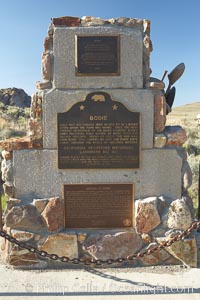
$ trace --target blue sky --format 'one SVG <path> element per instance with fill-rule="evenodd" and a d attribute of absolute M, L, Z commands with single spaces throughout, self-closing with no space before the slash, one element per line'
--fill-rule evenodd
<path fill-rule="evenodd" d="M 0 35 L 1 39 L 0 50 L 0 88 L 15 87 L 24 89 L 27 93 L 31 94 L 36 91 L 35 82 L 41 80 L 41 56 L 43 49 L 43 41 L 47 34 L 47 29 L 52 17 L 56 17 L 68 15 L 81 17 L 87 15 L 107 18 L 123 16 L 136 18 L 151 19 L 151 37 L 154 49 L 151 55 L 151 60 L 152 76 L 161 78 L 165 70 L 171 71 L 178 63 L 184 62 L 186 66 L 185 73 L 175 85 L 177 89 L 177 93 L 175 102 L 175 106 L 200 101 L 200 94 L 199 90 L 200 80 L 200 4 L 200 0 L 168 0 L 164 1 L 156 0 L 92 0 L 19 0 L 0 0 Z"/>

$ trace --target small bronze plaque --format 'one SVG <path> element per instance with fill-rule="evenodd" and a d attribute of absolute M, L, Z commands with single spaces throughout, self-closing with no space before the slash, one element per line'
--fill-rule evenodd
<path fill-rule="evenodd" d="M 134 202 L 133 184 L 78 184 L 72 185 L 73 184 L 64 185 L 65 220 L 65 228 L 108 228 L 133 227 L 133 200 Z"/>
<path fill-rule="evenodd" d="M 86 100 L 75 104 L 69 111 L 62 113 L 58 113 L 57 120 L 58 148 L 58 168 L 63 169 L 138 169 L 140 162 L 140 113 L 128 110 L 122 103 L 112 100 L 109 94 L 102 92 L 95 92 L 87 95 Z"/>
<path fill-rule="evenodd" d="M 120 75 L 119 45 L 119 36 L 77 36 L 76 45 L 77 49 L 76 50 L 76 75 L 85 76 L 93 75 L 94 76 L 103 75 L 101 76 L 108 75 Z"/>

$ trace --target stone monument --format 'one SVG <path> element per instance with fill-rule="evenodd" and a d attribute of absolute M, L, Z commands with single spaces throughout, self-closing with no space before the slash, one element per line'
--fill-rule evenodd
<path fill-rule="evenodd" d="M 85 261 L 93 259 L 113 259 L 130 256 L 138 251 L 152 248 L 186 229 L 193 221 L 193 207 L 187 191 L 191 183 L 191 173 L 185 152 L 182 146 L 186 139 L 185 130 L 176 126 L 165 126 L 167 109 L 163 82 L 150 78 L 150 54 L 152 47 L 150 36 L 150 21 L 130 18 L 104 19 L 92 17 L 64 17 L 53 18 L 48 30 L 48 36 L 44 42 L 44 51 L 42 57 L 42 81 L 37 83 L 38 91 L 32 97 L 29 137 L 1 141 L 3 161 L 2 166 L 2 178 L 4 182 L 4 191 L 8 198 L 4 221 L 4 230 L 20 241 L 26 242 L 44 251 Z M 156 253 L 135 260 L 131 265 L 142 266 L 165 264 L 186 264 L 195 268 L 197 261 L 197 249 L 194 235 Z M 63 266 L 62 262 L 53 262 L 46 258 L 42 258 L 7 241 L 2 241 L 1 246 L 1 257 L 4 262 L 17 267 L 30 267 Z"/>

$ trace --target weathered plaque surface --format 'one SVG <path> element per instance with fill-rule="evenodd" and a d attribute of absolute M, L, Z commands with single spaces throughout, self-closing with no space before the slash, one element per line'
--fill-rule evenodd
<path fill-rule="evenodd" d="M 95 75 L 93 76 L 102 75 L 119 75 L 120 71 L 119 46 L 119 36 L 77 36 L 76 45 L 77 48 L 76 53 L 77 57 L 76 58 L 76 75 L 84 76 Z"/>
<path fill-rule="evenodd" d="M 112 101 L 109 94 L 101 92 L 95 92 L 87 95 L 86 100 L 75 104 L 69 111 L 62 113 L 58 113 L 57 118 L 58 166 L 59 169 L 122 169 L 126 168 L 130 169 L 139 168 L 140 158 L 140 112 L 129 111 L 122 103 L 116 101 Z"/>
<path fill-rule="evenodd" d="M 133 184 L 77 184 L 73 185 L 64 185 L 65 220 L 65 228 L 108 228 L 133 227 L 133 200 L 134 202 Z"/>

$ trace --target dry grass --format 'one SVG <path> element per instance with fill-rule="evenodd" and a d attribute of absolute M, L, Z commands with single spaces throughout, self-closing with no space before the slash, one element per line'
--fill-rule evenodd
<path fill-rule="evenodd" d="M 197 127 L 197 122 L 195 119 L 198 113 L 199 115 L 200 113 L 200 102 L 195 102 L 197 103 L 193 103 L 178 107 L 174 108 L 173 109 L 171 113 L 167 116 L 167 125 L 179 125 L 187 129 L 188 125 L 190 127 Z"/>
<path fill-rule="evenodd" d="M 193 183 L 189 190 L 189 194 L 193 200 L 195 211 L 197 214 L 198 206 L 198 180 L 199 176 L 198 172 L 200 159 L 200 125 L 196 119 L 197 114 L 200 114 L 200 102 L 197 102 L 174 108 L 172 112 L 167 117 L 167 125 L 180 125 L 186 130 L 188 139 L 184 146 L 188 154 L 188 161 L 190 165 L 193 175 Z"/>

